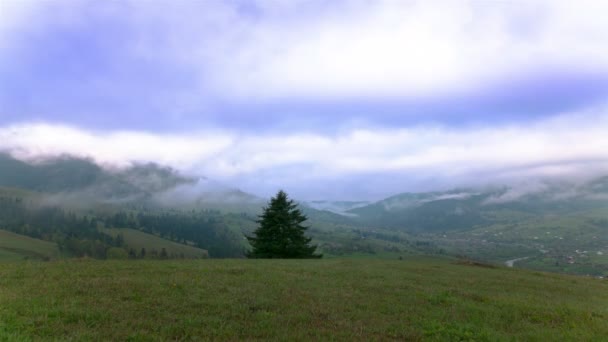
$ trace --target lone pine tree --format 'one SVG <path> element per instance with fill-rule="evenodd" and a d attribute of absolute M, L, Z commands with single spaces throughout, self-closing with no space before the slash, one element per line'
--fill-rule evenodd
<path fill-rule="evenodd" d="M 248 258 L 320 258 L 323 256 L 315 253 L 317 245 L 310 245 L 311 239 L 303 234 L 309 228 L 301 224 L 308 219 L 297 207 L 293 200 L 288 199 L 287 194 L 281 190 L 272 198 L 257 222 L 259 226 L 254 232 L 255 237 L 247 237 L 253 248 L 248 254 Z"/>

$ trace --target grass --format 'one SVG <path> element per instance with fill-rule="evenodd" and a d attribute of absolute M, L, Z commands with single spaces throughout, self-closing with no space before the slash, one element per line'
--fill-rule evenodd
<path fill-rule="evenodd" d="M 82 261 L 73 260 L 44 263 L 0 263 L 0 340 L 125 340 L 129 341 L 168 340 L 362 340 L 496 341 L 529 340 L 533 341 L 600 340 L 608 336 L 608 282 L 596 279 L 496 267 L 480 267 L 473 263 L 458 263 L 445 259 L 372 260 L 368 259 L 332 259 L 328 260 L 260 260 Z"/>
<path fill-rule="evenodd" d="M 45 241 L 17 234 L 3 230 L 0 230 L 0 261 L 31 259 L 45 259 L 57 258 L 59 255 L 59 249 L 55 243 Z"/>
<path fill-rule="evenodd" d="M 119 229 L 115 228 L 105 228 L 100 230 L 106 234 L 116 237 L 119 234 L 123 235 L 125 244 L 134 249 L 138 254 L 142 248 L 145 248 L 149 257 L 154 249 L 159 253 L 164 247 L 170 256 L 172 255 L 179 256 L 183 254 L 185 258 L 198 258 L 207 257 L 208 253 L 206 250 L 178 243 L 150 234 L 136 230 L 123 228 Z"/>

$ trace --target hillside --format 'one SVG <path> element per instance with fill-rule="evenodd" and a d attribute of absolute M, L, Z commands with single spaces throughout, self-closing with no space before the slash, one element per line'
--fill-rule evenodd
<path fill-rule="evenodd" d="M 507 187 L 498 187 L 483 189 L 455 189 L 443 192 L 409 193 L 402 193 L 368 205 L 349 210 L 348 213 L 356 216 L 358 220 L 372 225 L 414 232 L 440 232 L 469 230 L 479 227 L 533 217 L 544 217 L 548 215 L 565 215 L 599 209 L 608 209 L 608 177 L 603 177 L 583 182 L 575 183 L 548 181 L 531 184 Z"/>
<path fill-rule="evenodd" d="M 337 201 L 317 200 L 312 201 L 308 201 L 301 203 L 304 205 L 318 210 L 331 212 L 347 216 L 351 216 L 353 214 L 348 213 L 348 211 L 356 208 L 363 207 L 367 205 L 372 204 L 368 201 Z"/>
<path fill-rule="evenodd" d="M 0 261 L 9 260 L 23 260 L 25 259 L 44 260 L 54 259 L 60 256 L 58 246 L 54 243 L 33 238 L 26 236 L 17 234 L 0 229 Z"/>
<path fill-rule="evenodd" d="M 52 192 L 73 190 L 82 188 L 90 185 L 103 175 L 102 169 L 90 161 L 84 159 L 68 158 L 70 157 L 61 158 L 48 162 L 41 162 L 37 164 L 31 164 L 17 159 L 6 153 L 0 153 L 0 186 L 21 188 L 38 191 L 47 191 Z"/>
<path fill-rule="evenodd" d="M 149 200 L 154 193 L 161 193 L 182 184 L 193 183 L 193 179 L 180 175 L 170 168 L 151 163 L 147 164 L 137 164 L 124 168 L 103 168 L 91 160 L 70 156 L 32 161 L 23 161 L 4 153 L 0 153 L 0 187 L 16 188 L 44 193 L 46 200 L 66 206 L 73 206 L 82 207 L 86 205 L 93 206 L 101 203 L 138 201 Z"/>
<path fill-rule="evenodd" d="M 518 262 L 516 266 L 548 271 L 593 275 L 608 277 L 608 210 L 590 210 L 571 214 L 555 215 L 533 216 L 523 219 L 504 221 L 499 221 L 494 224 L 467 231 L 427 235 L 425 236 L 435 244 L 455 255 L 466 255 L 484 260 L 491 260 L 495 262 L 505 261 L 509 259 L 526 258 Z"/>
<path fill-rule="evenodd" d="M 137 254 L 141 253 L 142 248 L 145 249 L 149 257 L 153 255 L 159 255 L 162 249 L 166 250 L 169 257 L 174 258 L 206 258 L 209 256 L 206 250 L 167 240 L 151 234 L 132 229 L 105 228 L 100 231 L 115 238 L 119 235 L 122 237 L 127 248 L 133 248 Z"/>
<path fill-rule="evenodd" d="M 542 273 L 440 259 L 412 259 L 387 261 L 334 259 L 330 260 L 215 260 L 193 261 L 69 261 L 46 263 L 0 264 L 0 340 L 56 339 L 61 340 L 352 340 L 509 341 L 603 340 L 608 334 L 608 282 L 599 279 Z"/>
<path fill-rule="evenodd" d="M 602 177 L 583 182 L 547 181 L 524 186 L 481 189 L 459 189 L 443 192 L 415 193 L 403 193 L 369 205 L 351 210 L 352 218 L 368 225 L 411 234 L 421 250 L 431 254 L 440 251 L 453 255 L 464 255 L 481 260 L 500 262 L 522 258 L 515 266 L 551 271 L 602 276 L 608 276 L 608 178 Z"/>

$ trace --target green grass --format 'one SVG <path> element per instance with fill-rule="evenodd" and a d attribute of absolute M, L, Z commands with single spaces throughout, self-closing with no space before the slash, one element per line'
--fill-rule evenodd
<path fill-rule="evenodd" d="M 608 336 L 608 282 L 597 279 L 503 268 L 479 267 L 485 265 L 459 264 L 449 260 L 429 259 L 385 260 L 334 259 L 328 260 L 229 260 L 129 261 L 59 261 L 48 263 L 0 263 L 0 340 L 126 340 L 130 341 L 167 340 L 351 340 L 508 341 L 519 340 L 536 341 L 601 340 Z"/>
<path fill-rule="evenodd" d="M 59 254 L 58 246 L 54 243 L 33 238 L 17 234 L 3 230 L 0 230 L 0 261 L 11 260 L 36 259 L 48 259 L 57 258 Z"/>
<path fill-rule="evenodd" d="M 170 241 L 157 236 L 132 229 L 103 228 L 101 231 L 116 238 L 119 233 L 123 236 L 125 243 L 131 248 L 135 249 L 138 254 L 142 248 L 145 248 L 149 257 L 152 251 L 156 250 L 159 254 L 163 247 L 171 257 L 171 255 L 179 256 L 182 254 L 187 258 L 198 258 L 207 257 L 208 253 L 206 250 Z"/>

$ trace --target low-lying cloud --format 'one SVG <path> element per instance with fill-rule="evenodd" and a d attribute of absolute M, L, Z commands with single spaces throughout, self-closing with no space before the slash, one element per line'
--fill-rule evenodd
<path fill-rule="evenodd" d="M 0 149 L 5 150 L 22 159 L 69 154 L 92 158 L 101 164 L 125 166 L 133 162 L 155 162 L 168 165 L 191 175 L 203 176 L 265 196 L 280 188 L 292 191 L 301 199 L 315 199 L 332 197 L 332 193 L 365 199 L 408 190 L 428 190 L 438 187 L 446 188 L 466 184 L 497 181 L 505 182 L 528 177 L 588 177 L 608 171 L 608 116 L 602 107 L 589 112 L 566 115 L 522 125 L 507 125 L 499 127 L 475 127 L 453 128 L 438 126 L 421 126 L 397 129 L 357 129 L 333 135 L 306 133 L 266 134 L 237 134 L 226 131 L 191 132 L 180 134 L 160 134 L 133 131 L 111 132 L 90 131 L 68 126 L 32 123 L 5 126 L 0 128 Z M 375 194 L 366 193 L 366 183 L 374 185 Z"/>

